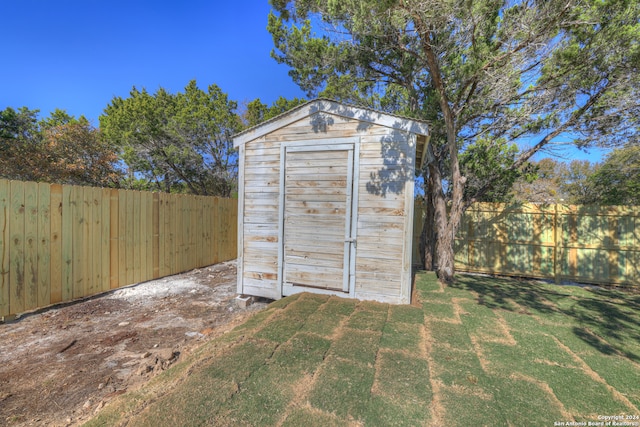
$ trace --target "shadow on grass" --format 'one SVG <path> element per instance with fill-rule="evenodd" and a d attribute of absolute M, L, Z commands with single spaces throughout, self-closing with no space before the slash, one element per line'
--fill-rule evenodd
<path fill-rule="evenodd" d="M 640 296 L 624 291 L 600 288 L 582 288 L 571 286 L 560 286 L 540 284 L 525 280 L 466 275 L 458 275 L 455 283 L 449 286 L 456 288 L 476 292 L 478 303 L 492 309 L 501 309 L 528 315 L 535 314 L 546 322 L 569 326 L 576 336 L 603 354 L 621 354 L 635 361 L 640 361 Z"/>
<path fill-rule="evenodd" d="M 606 355 L 613 355 L 618 353 L 614 347 L 603 341 L 598 337 L 588 331 L 587 329 L 578 327 L 574 327 L 572 330 L 575 335 L 602 353 Z"/>

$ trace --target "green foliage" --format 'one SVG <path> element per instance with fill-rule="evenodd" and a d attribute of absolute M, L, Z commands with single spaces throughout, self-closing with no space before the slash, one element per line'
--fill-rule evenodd
<path fill-rule="evenodd" d="M 40 122 L 45 145 L 46 159 L 42 168 L 43 174 L 40 179 L 52 182 L 63 182 L 69 184 L 86 185 L 110 187 L 119 186 L 121 181 L 121 171 L 117 168 L 118 158 L 117 148 L 104 139 L 99 130 L 92 126 L 83 115 L 78 120 L 64 111 L 55 109 L 49 117 Z"/>
<path fill-rule="evenodd" d="M 598 164 L 587 161 L 574 160 L 569 163 L 558 162 L 548 158 L 532 163 L 537 175 L 536 179 L 530 182 L 524 182 L 521 178 L 515 185 L 513 194 L 516 199 L 525 202 L 564 203 L 586 205 L 640 205 L 640 146 L 630 144 L 625 147 L 612 150 L 606 157 L 603 163 Z"/>
<path fill-rule="evenodd" d="M 16 110 L 10 107 L 0 112 L 0 176 L 7 179 L 36 180 L 36 165 L 33 159 L 32 153 L 37 151 L 41 146 L 42 139 L 37 120 L 38 110 L 29 110 L 26 106 Z"/>
<path fill-rule="evenodd" d="M 640 92 L 640 3 L 626 0 L 559 0 L 506 2 L 499 0 L 459 1 L 455 0 L 395 1 L 359 0 L 272 0 L 273 11 L 269 16 L 268 25 L 274 44 L 273 58 L 289 67 L 292 79 L 310 95 L 319 94 L 383 109 L 430 121 L 431 134 L 424 180 L 433 203 L 426 204 L 433 211 L 425 216 L 435 223 L 438 272 L 442 280 L 451 281 L 454 267 L 452 241 L 465 208 L 475 200 L 504 200 L 509 187 L 520 174 L 531 175 L 526 162 L 531 156 L 558 138 L 569 139 L 581 146 L 609 146 L 639 142 Z M 514 146 L 528 147 L 515 152 Z"/>
<path fill-rule="evenodd" d="M 104 140 L 98 129 L 94 128 L 84 116 L 77 119 L 62 110 L 56 109 L 46 118 L 38 120 L 38 110 L 33 110 L 23 107 L 16 111 L 9 107 L 0 113 L 0 176 L 9 179 L 40 181 L 68 184 L 102 186 L 118 186 L 121 178 L 117 165 L 117 149 Z"/>
<path fill-rule="evenodd" d="M 297 106 L 303 104 L 308 101 L 298 98 L 294 98 L 290 100 L 280 96 L 270 107 L 262 103 L 259 98 L 256 99 L 247 104 L 243 117 L 246 126 L 251 127 L 284 113 Z"/>
<path fill-rule="evenodd" d="M 558 128 L 579 130 L 581 145 L 620 143 L 620 129 L 630 132 L 626 137 L 636 138 L 638 78 L 631 64 L 640 63 L 639 26 L 640 5 L 623 0 L 555 1 L 525 3 L 488 0 L 470 2 L 436 1 L 400 3 L 374 1 L 280 0 L 271 2 L 276 12 L 269 15 L 268 26 L 274 41 L 273 58 L 293 68 L 289 73 L 295 82 L 311 94 L 320 92 L 336 98 L 381 105 L 396 111 L 409 110 L 413 116 L 431 120 L 435 129 L 444 129 L 443 116 L 432 78 L 438 71 L 446 87 L 446 95 L 453 112 L 460 148 L 486 140 L 502 145 L 516 141 Z M 437 71 L 427 63 L 425 50 L 427 41 L 435 48 L 440 63 Z M 597 95 L 596 103 L 583 110 L 591 95 Z M 417 30 L 423 23 L 429 28 L 425 34 Z M 631 101 L 631 108 L 621 106 L 623 101 Z"/>
<path fill-rule="evenodd" d="M 571 204 L 591 204 L 595 203 L 598 197 L 596 193 L 596 189 L 589 178 L 598 170 L 598 164 L 593 164 L 586 160 L 582 161 L 578 160 L 573 160 L 568 165 L 564 164 L 561 168 L 560 178 L 560 189 L 566 196 L 565 201 Z"/>
<path fill-rule="evenodd" d="M 515 162 L 519 151 L 515 144 L 507 144 L 504 138 L 493 140 L 480 138 L 460 155 L 460 162 L 463 173 L 468 179 L 465 188 L 465 195 L 467 199 L 475 198 L 475 200 L 483 202 L 506 202 L 510 201 L 512 194 L 511 190 L 515 181 L 519 179 L 525 182 L 531 182 L 535 177 L 534 167 L 529 164 L 520 169 L 512 169 L 508 167 Z M 492 185 L 485 190 L 481 191 L 488 182 Z"/>
<path fill-rule="evenodd" d="M 586 160 L 573 160 L 569 163 L 559 162 L 549 158 L 544 158 L 537 162 L 532 162 L 531 166 L 536 179 L 526 180 L 519 178 L 514 186 L 512 194 L 515 200 L 523 202 L 548 203 L 589 204 L 597 203 L 598 198 L 595 188 L 590 179 L 599 166 Z"/>
<path fill-rule="evenodd" d="M 636 145 L 628 145 L 627 147 L 612 151 L 594 173 L 587 177 L 587 182 L 594 190 L 594 202 L 598 204 L 607 205 L 640 205 L 640 146 Z"/>
<path fill-rule="evenodd" d="M 147 181 L 147 187 L 166 192 L 187 192 L 203 195 L 215 195 L 229 197 L 236 185 L 237 173 L 237 155 L 233 149 L 231 136 L 241 129 L 241 123 L 235 111 L 237 107 L 217 85 L 210 85 L 206 92 L 198 88 L 195 81 L 191 81 L 181 93 L 171 94 L 161 87 L 154 95 L 133 88 L 129 98 L 114 97 L 100 118 L 100 126 L 107 140 L 121 148 L 131 181 L 142 178 Z"/>

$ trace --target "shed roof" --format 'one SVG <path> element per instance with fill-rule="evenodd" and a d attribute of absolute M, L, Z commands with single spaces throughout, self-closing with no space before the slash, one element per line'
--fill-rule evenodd
<path fill-rule="evenodd" d="M 244 144 L 288 125 L 303 118 L 319 112 L 323 112 L 383 126 L 424 136 L 428 136 L 428 122 L 382 112 L 369 108 L 345 104 L 329 99 L 319 98 L 300 105 L 284 113 L 234 135 L 234 147 L 238 147 Z"/>

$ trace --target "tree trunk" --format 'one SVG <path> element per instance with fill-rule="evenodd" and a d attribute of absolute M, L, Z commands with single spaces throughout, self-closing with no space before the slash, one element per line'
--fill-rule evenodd
<path fill-rule="evenodd" d="M 426 145 L 427 173 L 427 182 L 425 195 L 426 205 L 426 215 L 423 233 L 425 240 L 425 268 L 429 268 L 427 256 L 427 247 L 434 248 L 431 259 L 432 265 L 441 281 L 448 283 L 453 282 L 455 273 L 454 240 L 465 208 L 462 197 L 465 178 L 458 173 L 453 174 L 458 180 L 449 185 L 454 185 L 450 207 L 447 209 L 447 201 L 442 184 L 443 180 L 440 168 L 440 162 L 434 153 L 433 147 L 430 142 Z"/>
<path fill-rule="evenodd" d="M 453 240 L 450 231 L 450 219 L 447 213 L 447 209 L 445 195 L 442 186 L 442 181 L 437 163 L 433 162 L 429 164 L 429 171 L 433 183 L 432 202 L 434 213 L 434 226 L 436 237 L 435 242 L 436 262 L 435 269 L 439 279 L 444 282 L 451 283 L 455 274 L 453 259 Z"/>
<path fill-rule="evenodd" d="M 463 200 L 463 192 L 466 179 L 461 173 L 458 157 L 458 136 L 456 130 L 456 119 L 448 99 L 445 80 L 443 79 L 437 54 L 433 49 L 431 39 L 435 34 L 428 29 L 430 28 L 419 14 L 415 18 L 416 29 L 422 36 L 422 45 L 428 69 L 439 99 L 446 130 L 446 147 L 448 152 L 451 175 L 449 184 L 451 188 L 451 208 L 448 216 L 445 197 L 442 185 L 442 177 L 439 167 L 439 162 L 434 161 L 433 147 L 429 145 L 429 173 L 434 185 L 433 191 L 437 240 L 436 248 L 437 258 L 437 273 L 440 280 L 447 283 L 452 282 L 455 274 L 453 245 L 456 232 L 464 209 Z"/>
<path fill-rule="evenodd" d="M 425 187 L 424 206 L 425 214 L 422 232 L 420 238 L 420 252 L 423 262 L 423 267 L 428 271 L 433 271 L 435 266 L 435 252 L 436 234 L 434 218 L 435 214 L 435 210 L 433 202 L 433 184 L 430 179 L 429 174 L 425 172 L 424 177 Z"/>

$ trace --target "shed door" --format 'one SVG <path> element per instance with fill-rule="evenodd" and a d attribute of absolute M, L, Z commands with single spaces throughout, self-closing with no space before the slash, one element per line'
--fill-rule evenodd
<path fill-rule="evenodd" d="M 286 148 L 283 219 L 283 296 L 313 288 L 325 292 L 350 292 L 350 256 L 355 247 L 355 242 L 351 235 L 351 224 L 353 173 L 353 145 L 342 145 L 337 146 L 311 147 L 290 146 Z"/>

